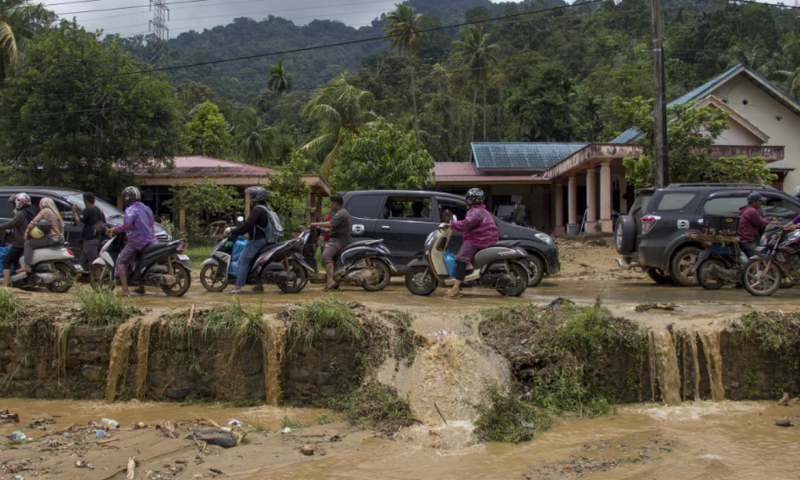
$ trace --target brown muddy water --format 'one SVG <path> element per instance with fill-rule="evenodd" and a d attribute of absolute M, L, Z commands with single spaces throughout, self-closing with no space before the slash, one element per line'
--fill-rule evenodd
<path fill-rule="evenodd" d="M 67 436 L 22 428 L 35 440 L 28 444 L 0 452 L 0 479 L 17 473 L 25 478 L 68 479 L 124 479 L 128 457 L 137 456 L 136 478 L 180 478 L 305 479 L 336 478 L 359 479 L 576 479 L 800 479 L 800 428 L 779 428 L 774 421 L 784 418 L 800 420 L 800 407 L 782 407 L 766 402 L 693 402 L 674 407 L 641 404 L 619 407 L 614 415 L 592 419 L 564 419 L 530 442 L 517 445 L 476 443 L 469 422 L 434 423 L 403 429 L 391 436 L 359 431 L 338 421 L 335 413 L 322 410 L 263 407 L 245 409 L 138 402 L 110 404 L 81 401 L 52 401 L 0 399 L 0 406 L 20 414 L 23 425 L 45 412 L 55 417 L 54 432 L 109 416 L 123 425 L 98 444 L 92 429 L 79 441 L 80 431 Z M 233 417 L 245 423 L 244 431 L 250 431 L 241 445 L 230 449 L 209 446 L 202 450 L 192 441 L 184 438 L 190 431 L 183 429 L 177 439 L 166 438 L 152 427 L 159 421 L 204 418 L 223 424 Z M 280 433 L 283 418 L 312 426 Z M 144 430 L 128 431 L 129 425 L 142 420 L 151 426 Z M 298 448 L 303 445 L 311 446 L 315 455 L 304 456 Z M 75 468 L 78 459 L 92 464 L 93 470 Z M 336 422 L 324 425 L 316 424 L 323 414 Z M 1 426 L 0 435 L 7 436 L 16 427 Z M 253 432 L 253 425 L 266 429 Z"/>

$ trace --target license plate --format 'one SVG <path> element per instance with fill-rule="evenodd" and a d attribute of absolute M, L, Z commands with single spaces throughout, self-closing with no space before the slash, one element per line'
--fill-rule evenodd
<path fill-rule="evenodd" d="M 190 260 L 189 256 L 181 254 L 177 255 L 177 256 L 180 261 L 189 262 Z"/>

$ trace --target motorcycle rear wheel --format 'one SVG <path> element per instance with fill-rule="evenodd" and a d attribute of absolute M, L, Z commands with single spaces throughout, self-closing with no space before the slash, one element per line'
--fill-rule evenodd
<path fill-rule="evenodd" d="M 429 267 L 417 266 L 409 269 L 405 276 L 405 284 L 407 288 L 411 293 L 416 295 L 427 296 L 433 293 L 437 287 L 437 281 L 433 276 Z"/>
<path fill-rule="evenodd" d="M 391 279 L 391 272 L 388 266 L 382 260 L 369 259 L 365 260 L 367 268 L 374 269 L 378 280 L 373 282 L 365 282 L 361 284 L 362 288 L 368 291 L 379 291 L 384 289 L 389 283 Z"/>
<path fill-rule="evenodd" d="M 173 269 L 176 281 L 171 287 L 162 286 L 162 290 L 167 296 L 176 297 L 183 296 L 189 289 L 191 285 L 191 278 L 188 270 L 181 263 L 173 262 Z"/>
<path fill-rule="evenodd" d="M 745 289 L 751 294 L 755 296 L 767 296 L 771 295 L 780 288 L 781 282 L 781 271 L 774 262 L 770 263 L 768 268 L 765 260 L 761 258 L 754 258 L 747 262 L 744 268 L 742 282 Z"/>
<path fill-rule="evenodd" d="M 300 263 L 295 260 L 289 260 L 289 267 L 288 271 L 295 274 L 295 281 L 291 283 L 278 283 L 278 288 L 285 293 L 300 293 L 308 282 L 308 278 L 306 270 Z"/>
<path fill-rule="evenodd" d="M 718 290 L 726 283 L 725 281 L 716 277 L 712 272 L 712 268 L 714 265 L 724 269 L 725 265 L 719 259 L 710 258 L 703 261 L 697 268 L 696 276 L 699 284 L 706 290 Z"/>
<path fill-rule="evenodd" d="M 208 264 L 203 266 L 200 272 L 200 279 L 201 283 L 206 290 L 212 292 L 221 292 L 228 286 L 228 280 L 227 276 L 223 279 L 217 278 L 219 271 L 219 264 Z"/>
<path fill-rule="evenodd" d="M 116 286 L 116 279 L 114 276 L 113 267 L 103 264 L 105 265 L 93 265 L 90 271 L 90 284 L 93 289 L 98 292 L 103 292 L 105 293 L 113 291 Z"/>
<path fill-rule="evenodd" d="M 64 293 L 70 290 L 75 280 L 75 276 L 73 270 L 66 264 L 59 262 L 54 265 L 57 274 L 59 278 L 47 286 L 48 290 L 55 293 Z"/>
<path fill-rule="evenodd" d="M 515 285 L 501 288 L 497 288 L 497 291 L 504 296 L 520 296 L 527 288 L 527 273 L 523 267 L 515 262 L 510 265 L 510 273 L 515 279 Z"/>

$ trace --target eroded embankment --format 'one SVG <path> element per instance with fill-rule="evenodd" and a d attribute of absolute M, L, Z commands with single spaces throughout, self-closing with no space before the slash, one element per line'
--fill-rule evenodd
<path fill-rule="evenodd" d="M 357 303 L 346 304 L 329 298 L 287 308 L 277 315 L 267 315 L 259 308 L 246 309 L 235 300 L 224 307 L 166 312 L 136 311 L 114 297 L 81 290 L 78 306 L 68 310 L 43 307 L 22 301 L 8 292 L 0 292 L 0 396 L 118 400 L 219 401 L 242 405 L 255 404 L 320 406 L 344 411 L 351 420 L 393 429 L 416 420 L 432 424 L 452 420 L 476 421 L 480 438 L 519 442 L 548 427 L 554 415 L 567 412 L 590 416 L 607 412 L 616 403 L 659 401 L 673 405 L 686 400 L 765 399 L 800 390 L 800 315 L 751 314 L 729 324 L 723 331 L 685 330 L 674 326 L 656 331 L 644 329 L 635 322 L 614 317 L 600 305 L 590 307 L 533 305 L 486 310 L 476 319 L 466 317 L 460 330 L 432 340 L 415 334 L 411 315 L 398 311 L 373 311 Z"/>

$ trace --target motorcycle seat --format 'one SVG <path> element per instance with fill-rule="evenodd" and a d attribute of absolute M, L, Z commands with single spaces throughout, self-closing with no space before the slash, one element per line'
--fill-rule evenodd
<path fill-rule="evenodd" d="M 165 243 L 157 242 L 146 247 L 139 252 L 139 255 L 142 256 L 146 255 L 164 247 L 168 244 Z"/>
<path fill-rule="evenodd" d="M 346 246 L 345 249 L 349 249 L 360 246 L 367 246 L 376 245 L 382 243 L 384 239 L 370 239 L 368 240 L 359 240 L 351 243 Z"/>
<path fill-rule="evenodd" d="M 491 247 L 513 247 L 517 246 L 522 242 L 519 240 L 500 240 L 492 245 Z"/>

